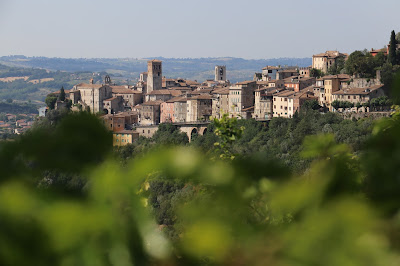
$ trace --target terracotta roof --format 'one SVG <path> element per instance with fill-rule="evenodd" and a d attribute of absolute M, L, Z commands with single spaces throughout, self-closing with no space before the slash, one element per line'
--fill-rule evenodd
<path fill-rule="evenodd" d="M 261 69 L 263 70 L 267 70 L 267 69 L 271 70 L 275 70 L 282 69 L 280 67 L 272 66 L 267 66 Z"/>
<path fill-rule="evenodd" d="M 200 94 L 200 95 L 189 98 L 188 100 L 210 100 L 212 99 L 210 95 L 206 94 Z"/>
<path fill-rule="evenodd" d="M 165 102 L 168 102 L 166 103 L 181 102 L 186 102 L 187 100 L 187 98 L 185 97 L 175 97 L 171 99 Z"/>
<path fill-rule="evenodd" d="M 150 95 L 171 95 L 171 91 L 167 89 L 163 89 L 159 90 L 154 90 L 147 94 Z"/>
<path fill-rule="evenodd" d="M 236 83 L 236 85 L 246 85 L 254 82 L 255 83 L 257 82 L 255 81 L 244 81 Z"/>
<path fill-rule="evenodd" d="M 158 100 L 156 101 L 149 101 L 142 104 L 144 106 L 150 106 L 159 105 L 164 102 L 159 100 Z"/>
<path fill-rule="evenodd" d="M 111 97 L 113 98 L 109 98 L 102 101 L 110 101 L 118 99 L 117 97 Z M 121 97 L 121 96 L 120 95 L 120 97 Z"/>
<path fill-rule="evenodd" d="M 120 130 L 122 131 L 113 132 L 113 134 L 122 134 L 120 133 L 125 134 L 139 134 L 137 131 L 133 130 Z"/>
<path fill-rule="evenodd" d="M 278 71 L 279 73 L 283 72 L 284 73 L 291 73 L 296 72 L 297 73 L 298 72 L 297 69 L 285 69 Z"/>
<path fill-rule="evenodd" d="M 81 83 L 75 86 L 78 88 L 81 87 L 82 89 L 87 88 L 95 88 L 97 89 L 102 87 L 106 85 L 100 84 L 93 84 Z"/>
<path fill-rule="evenodd" d="M 292 95 L 296 93 L 295 92 L 291 90 L 283 90 L 285 91 L 281 91 L 275 94 L 274 95 L 274 96 L 281 97 L 287 97 Z"/>
<path fill-rule="evenodd" d="M 123 94 L 141 94 L 142 92 L 135 90 L 129 89 L 122 86 L 112 86 L 112 93 Z"/>
<path fill-rule="evenodd" d="M 251 107 L 250 107 L 242 109 L 242 111 L 249 111 L 254 109 L 254 106 L 253 106 Z"/>
<path fill-rule="evenodd" d="M 226 95 L 224 94 L 229 94 L 229 88 L 227 87 L 225 87 L 223 88 L 214 89 L 216 90 L 212 91 L 212 94 L 222 94 Z"/>
<path fill-rule="evenodd" d="M 374 85 L 376 86 L 372 86 L 365 88 L 353 88 L 340 90 L 332 93 L 334 95 L 367 95 L 379 89 L 383 88 L 384 85 Z"/>
<path fill-rule="evenodd" d="M 345 53 L 341 53 L 337 51 L 327 51 L 324 53 L 317 54 L 312 56 L 315 57 L 322 57 L 335 58 L 341 56 L 347 56 L 349 55 Z"/>
<path fill-rule="evenodd" d="M 191 85 L 199 85 L 201 84 L 196 81 L 189 80 L 185 80 L 186 84 Z"/>
<path fill-rule="evenodd" d="M 152 60 L 147 61 L 150 62 L 160 62 L 161 64 L 162 61 L 156 59 L 152 59 Z"/>
<path fill-rule="evenodd" d="M 169 90 L 190 90 L 191 92 L 192 88 L 188 87 L 170 87 Z"/>

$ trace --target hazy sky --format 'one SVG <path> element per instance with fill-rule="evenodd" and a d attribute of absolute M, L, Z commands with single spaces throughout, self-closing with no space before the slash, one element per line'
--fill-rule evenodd
<path fill-rule="evenodd" d="M 328 50 L 337 50 L 345 52 L 382 47 L 388 43 L 391 30 L 400 31 L 400 0 L 311 0 L 293 1 L 289 0 L 142 0 L 0 0 L 0 56 L 20 54 L 28 56 L 71 57 L 104 57 L 108 58 L 119 57 L 219 57 L 227 56 L 249 58 L 310 57 L 314 54 Z"/>

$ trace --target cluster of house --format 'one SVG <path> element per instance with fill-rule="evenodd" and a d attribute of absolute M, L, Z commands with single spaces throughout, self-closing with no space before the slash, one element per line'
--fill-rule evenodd
<path fill-rule="evenodd" d="M 148 60 L 148 71 L 141 73 L 138 83 L 133 86 L 116 86 L 107 75 L 103 84 L 83 83 L 76 85 L 70 90 L 66 92 L 67 98 L 71 100 L 74 108 L 89 110 L 93 113 L 103 113 L 103 118 L 107 127 L 114 132 L 114 145 L 123 145 L 130 143 L 140 135 L 146 135 L 151 133 L 132 129 L 144 126 L 157 125 L 161 123 L 199 123 L 203 121 L 208 121 L 211 117 L 220 118 L 225 113 L 232 117 L 247 119 L 267 120 L 273 117 L 291 117 L 300 110 L 305 102 L 312 100 L 318 101 L 319 105 L 331 111 L 335 111 L 331 103 L 336 100 L 347 101 L 357 104 L 367 102 L 371 99 L 384 95 L 383 86 L 380 82 L 380 78 L 367 80 L 355 78 L 345 74 L 331 75 L 316 79 L 310 76 L 311 67 L 326 72 L 340 58 L 346 59 L 347 55 L 336 51 L 327 52 L 313 56 L 312 66 L 306 68 L 271 66 L 267 66 L 259 73 L 255 73 L 253 80 L 245 81 L 232 84 L 226 79 L 226 66 L 215 66 L 215 78 L 201 83 L 185 79 L 169 79 L 162 76 L 162 62 L 158 60 Z M 63 107 L 65 103 L 57 101 L 56 108 Z"/>
<path fill-rule="evenodd" d="M 0 133 L 9 133 L 20 134 L 30 129 L 34 122 L 35 118 L 38 115 L 34 114 L 19 114 L 18 116 L 14 114 L 6 114 L 4 120 L 0 120 Z"/>

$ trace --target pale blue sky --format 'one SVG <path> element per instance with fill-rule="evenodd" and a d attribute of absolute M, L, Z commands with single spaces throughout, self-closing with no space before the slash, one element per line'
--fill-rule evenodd
<path fill-rule="evenodd" d="M 227 56 L 249 58 L 308 57 L 316 53 L 337 49 L 344 52 L 382 47 L 388 43 L 391 30 L 400 31 L 400 21 L 399 16 L 400 0 L 338 0 L 334 1 L 322 0 L 283 1 L 277 0 L 155 0 L 151 1 L 123 0 L 0 0 L 0 56 L 19 54 L 29 56 L 107 58 L 120 57 L 220 57 Z"/>

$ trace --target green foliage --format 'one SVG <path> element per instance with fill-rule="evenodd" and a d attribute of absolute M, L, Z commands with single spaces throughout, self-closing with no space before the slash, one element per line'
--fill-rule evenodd
<path fill-rule="evenodd" d="M 311 110 L 318 110 L 322 107 L 319 104 L 318 100 L 314 100 L 316 99 L 312 100 L 305 101 L 302 107 L 304 108 L 302 109 Z"/>
<path fill-rule="evenodd" d="M 392 64 L 392 65 L 396 65 L 397 63 L 397 59 L 396 52 L 397 42 L 395 36 L 395 34 L 394 29 L 391 33 L 390 41 L 389 44 L 390 44 L 388 58 L 388 62 Z"/>
<path fill-rule="evenodd" d="M 342 57 L 338 57 L 340 58 L 337 58 L 335 63 L 328 69 L 328 74 L 332 75 L 336 75 L 341 73 L 345 66 L 345 59 Z"/>
<path fill-rule="evenodd" d="M 60 101 L 64 101 L 65 99 L 65 91 L 63 86 L 60 91 L 60 93 L 58 99 Z"/>
<path fill-rule="evenodd" d="M 189 141 L 187 135 L 183 132 L 180 131 L 179 127 L 176 126 L 169 123 L 162 123 L 158 126 L 158 130 L 155 133 L 152 138 L 157 144 L 162 145 L 183 145 L 188 143 Z"/>
<path fill-rule="evenodd" d="M 292 119 L 274 118 L 268 123 L 224 117 L 208 126 L 209 132 L 189 144 L 181 141 L 179 130 L 170 124 L 161 125 L 160 132 L 151 139 L 140 138 L 137 143 L 116 149 L 117 157 L 110 157 L 112 137 L 96 117 L 85 112 L 72 114 L 67 111 L 52 110 L 47 117 L 38 122 L 32 130 L 11 142 L 0 142 L 0 168 L 2 172 L 0 182 L 0 265 L 267 265 L 398 265 L 400 252 L 399 221 L 400 201 L 399 196 L 400 112 L 393 114 L 392 118 L 380 120 L 375 124 L 369 119 L 355 121 L 345 120 L 335 113 L 322 114 L 311 109 L 306 112 L 301 112 Z M 226 155 L 222 160 L 194 147 L 208 144 L 215 138 L 225 143 Z M 180 142 L 180 146 L 160 147 Z M 123 163 L 117 162 L 114 158 L 123 159 Z"/>
<path fill-rule="evenodd" d="M 57 100 L 57 97 L 51 96 L 47 96 L 45 100 L 46 105 L 48 106 L 50 110 L 53 110 L 55 108 L 55 104 Z"/>
<path fill-rule="evenodd" d="M 319 78 L 323 76 L 323 72 L 321 70 L 314 68 L 313 67 L 310 71 L 310 76 L 312 77 Z"/>
<path fill-rule="evenodd" d="M 354 107 L 354 104 L 350 102 L 346 101 L 342 101 L 336 100 L 332 102 L 332 108 L 333 106 L 336 110 L 340 108 L 350 108 Z"/>
<path fill-rule="evenodd" d="M 357 75 L 362 78 L 371 78 L 375 77 L 376 71 L 377 68 L 382 66 L 383 62 L 381 56 L 377 57 L 373 57 L 369 52 L 365 50 L 366 51 L 356 51 L 350 54 L 345 64 L 344 68 L 347 74 L 353 75 Z"/>
<path fill-rule="evenodd" d="M 220 155 L 220 159 L 235 159 L 235 156 L 232 151 L 232 145 L 236 140 L 241 138 L 244 128 L 243 126 L 238 126 L 238 118 L 229 118 L 229 114 L 223 114 L 222 119 L 214 119 L 213 123 L 215 128 L 214 132 L 217 137 L 218 135 L 219 141 L 213 144 L 217 147 L 217 151 Z"/>

